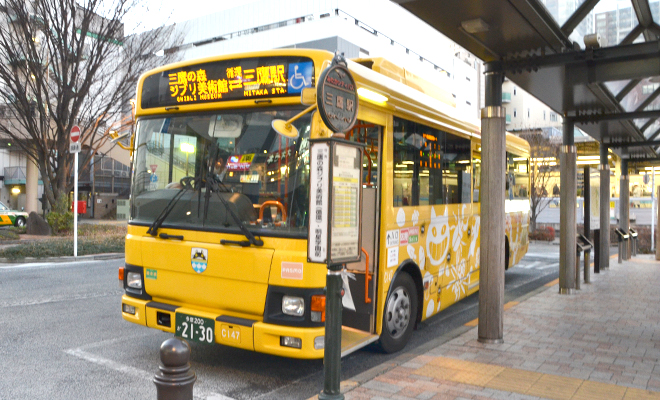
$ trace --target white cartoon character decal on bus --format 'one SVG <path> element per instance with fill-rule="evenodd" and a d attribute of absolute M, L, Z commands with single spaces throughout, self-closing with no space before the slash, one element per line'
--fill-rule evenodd
<path fill-rule="evenodd" d="M 427 253 L 431 266 L 438 266 L 445 262 L 449 250 L 450 230 L 446 209 L 443 215 L 436 216 L 434 207 L 431 210 L 431 219 L 427 236 Z"/>

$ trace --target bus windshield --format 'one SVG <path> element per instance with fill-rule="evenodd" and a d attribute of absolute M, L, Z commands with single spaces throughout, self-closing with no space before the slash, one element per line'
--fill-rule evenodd
<path fill-rule="evenodd" d="M 161 227 L 240 233 L 239 223 L 246 226 L 254 235 L 306 237 L 308 204 L 310 113 L 293 122 L 299 133 L 299 138 L 291 139 L 278 134 L 270 127 L 274 119 L 288 120 L 300 112 L 301 108 L 283 108 L 252 111 L 233 111 L 143 119 L 138 121 L 132 185 L 131 222 L 139 224 L 151 224 L 159 218 Z"/>

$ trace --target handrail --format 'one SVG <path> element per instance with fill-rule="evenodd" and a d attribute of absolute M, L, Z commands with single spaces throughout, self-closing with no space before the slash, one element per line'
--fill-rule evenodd
<path fill-rule="evenodd" d="M 284 206 L 281 202 L 272 200 L 268 200 L 263 203 L 260 207 L 259 212 L 259 220 L 263 221 L 263 216 L 264 208 L 269 205 L 273 205 L 277 206 L 280 210 L 282 214 L 282 222 L 286 222 L 287 218 L 287 216 L 286 211 Z"/>
<path fill-rule="evenodd" d="M 618 234 L 620 242 L 622 240 L 628 240 L 629 238 L 629 234 L 622 230 L 622 229 L 617 227 L 614 231 Z"/>
<path fill-rule="evenodd" d="M 371 156 L 369 153 L 369 151 L 364 151 L 364 154 L 367 156 L 368 160 L 368 170 L 366 182 L 366 185 L 370 187 L 372 185 L 370 181 L 371 180 L 372 162 Z"/>
<path fill-rule="evenodd" d="M 369 297 L 369 281 L 373 279 L 373 278 L 374 277 L 369 274 L 369 256 L 365 248 L 363 247 L 362 246 L 361 250 L 364 254 L 366 258 L 365 277 L 365 303 L 371 303 L 371 299 Z"/>

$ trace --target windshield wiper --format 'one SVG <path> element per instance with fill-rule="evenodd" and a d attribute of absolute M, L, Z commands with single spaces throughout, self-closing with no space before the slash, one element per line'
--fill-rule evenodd
<path fill-rule="evenodd" d="M 147 231 L 147 233 L 153 236 L 157 236 L 157 232 L 160 227 L 165 220 L 174 208 L 178 201 L 182 198 L 183 194 L 191 188 L 196 179 L 190 178 L 186 181 L 182 182 L 182 186 L 177 193 L 168 203 L 157 218 L 156 218 Z"/>
<path fill-rule="evenodd" d="M 251 231 L 246 227 L 244 223 L 236 213 L 230 206 L 229 202 L 220 194 L 221 190 L 219 184 L 223 186 L 224 192 L 229 192 L 226 186 L 214 178 L 211 178 L 206 181 L 210 185 L 210 189 L 214 191 L 241 231 L 248 240 L 246 241 L 235 241 L 222 239 L 220 243 L 223 244 L 236 244 L 245 247 L 252 245 L 259 246 L 263 246 L 264 242 L 260 239 L 257 239 Z"/>

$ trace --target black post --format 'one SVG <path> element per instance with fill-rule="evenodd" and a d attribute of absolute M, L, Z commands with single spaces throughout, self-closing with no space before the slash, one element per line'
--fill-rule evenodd
<path fill-rule="evenodd" d="M 321 400 L 343 400 L 344 396 L 340 391 L 341 355 L 341 343 L 342 305 L 342 296 L 343 282 L 341 276 L 343 267 L 340 263 L 335 265 L 328 265 L 328 271 L 326 281 L 326 311 L 324 357 L 324 388 L 318 397 Z"/>
<path fill-rule="evenodd" d="M 602 230 L 598 229 L 594 231 L 594 272 L 595 274 L 600 273 L 600 235 L 601 231 Z"/>
<path fill-rule="evenodd" d="M 590 167 L 585 165 L 583 172 L 583 201 L 584 223 L 583 221 L 584 229 L 584 236 L 591 241 L 591 229 L 590 225 L 591 213 L 590 179 Z M 584 283 L 590 283 L 590 267 L 589 262 L 591 249 L 589 248 L 585 251 L 584 258 L 585 256 L 584 273 Z M 575 267 L 579 269 L 579 265 Z"/>
<path fill-rule="evenodd" d="M 159 367 L 159 371 L 155 376 L 153 381 L 157 389 L 157 400 L 193 400 L 193 386 L 196 380 L 196 374 L 190 370 L 189 357 L 190 359 L 190 347 L 187 342 L 176 338 L 172 338 L 163 342 L 160 348 L 160 354 L 161 364 Z"/>

